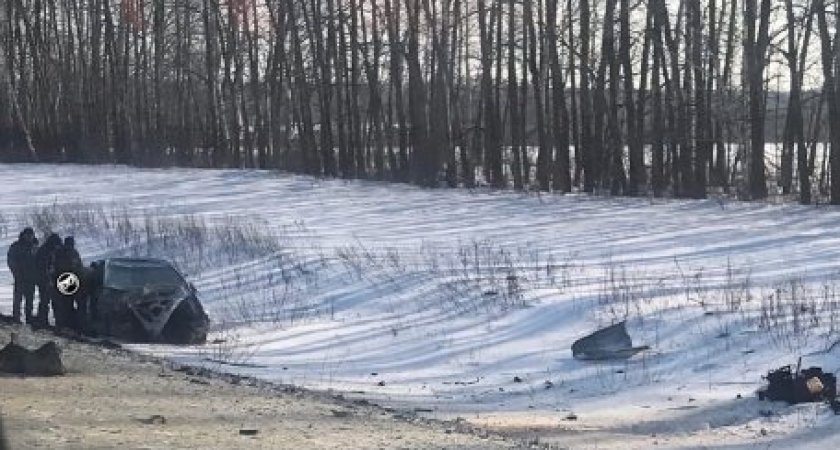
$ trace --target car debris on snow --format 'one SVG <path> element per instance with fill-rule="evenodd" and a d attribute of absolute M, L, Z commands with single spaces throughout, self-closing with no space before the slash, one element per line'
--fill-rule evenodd
<path fill-rule="evenodd" d="M 578 340 L 573 343 L 572 348 L 573 358 L 581 360 L 601 360 L 626 359 L 631 357 L 641 351 L 649 349 L 649 346 L 640 346 L 634 347 L 631 339 L 626 329 L 626 321 L 622 321 L 613 325 L 601 329 Z"/>
<path fill-rule="evenodd" d="M 815 402 L 828 402 L 836 413 L 840 415 L 840 404 L 837 400 L 836 377 L 833 373 L 827 373 L 820 367 L 811 367 L 800 371 L 801 363 L 801 357 L 795 369 L 790 365 L 784 366 L 770 372 L 764 377 L 768 383 L 766 387 L 758 391 L 759 400 L 782 401 L 792 404 Z"/>

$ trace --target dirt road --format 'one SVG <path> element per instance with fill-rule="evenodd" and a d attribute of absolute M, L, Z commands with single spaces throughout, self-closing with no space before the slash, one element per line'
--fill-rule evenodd
<path fill-rule="evenodd" d="M 47 378 L 26 378 L 0 374 L 0 410 L 11 449 L 48 448 L 76 448 L 81 449 L 120 448 L 169 449 L 177 448 L 226 449 L 249 448 L 295 449 L 366 448 L 513 448 L 517 444 L 497 437 L 483 437 L 475 433 L 462 433 L 458 424 L 435 423 L 394 417 L 397 413 L 362 404 L 332 398 L 325 394 L 285 390 L 277 387 L 251 386 L 248 379 L 238 384 L 173 369 L 162 362 L 121 351 L 57 338 L 45 332 L 34 333 L 20 326 L 0 325 L 0 348 L 8 342 L 11 330 L 19 332 L 19 343 L 30 348 L 52 339 L 62 348 L 67 375 Z"/>

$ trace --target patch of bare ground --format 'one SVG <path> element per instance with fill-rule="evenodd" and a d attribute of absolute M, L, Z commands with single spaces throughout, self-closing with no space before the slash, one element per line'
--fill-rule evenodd
<path fill-rule="evenodd" d="M 185 448 L 218 449 L 251 448 L 291 449 L 370 448 L 439 448 L 486 449 L 519 447 L 517 443 L 454 423 L 431 422 L 409 417 L 397 418 L 398 414 L 384 409 L 323 394 L 256 383 L 252 380 L 209 376 L 203 373 L 171 367 L 164 362 L 123 351 L 56 337 L 49 332 L 33 332 L 21 326 L 0 325 L 0 345 L 7 343 L 12 330 L 19 333 L 18 343 L 30 348 L 54 339 L 62 349 L 67 375 L 47 378 L 0 375 L 0 412 L 10 449 L 48 448 L 84 449 L 125 448 L 162 449 Z"/>

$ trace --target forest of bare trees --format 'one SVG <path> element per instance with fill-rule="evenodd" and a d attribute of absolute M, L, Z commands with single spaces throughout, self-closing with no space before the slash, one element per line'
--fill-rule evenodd
<path fill-rule="evenodd" d="M 840 205 L 840 46 L 837 42 L 839 0 L 46 0 L 3 0 L 0 17 L 0 160 L 277 169 L 328 177 L 382 179 L 428 186 L 479 186 L 564 192 L 572 191 L 700 198 L 716 192 L 754 200 L 781 193 L 809 204 L 821 198 Z"/>

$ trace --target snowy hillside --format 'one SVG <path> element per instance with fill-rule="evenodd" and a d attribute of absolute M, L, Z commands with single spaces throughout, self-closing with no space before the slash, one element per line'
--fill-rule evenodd
<path fill-rule="evenodd" d="M 839 419 L 823 405 L 786 406 L 759 402 L 754 394 L 767 370 L 803 359 L 803 366 L 820 365 L 832 371 L 840 368 L 840 329 L 840 210 L 827 207 L 567 196 L 423 189 L 386 183 L 330 181 L 267 172 L 133 169 L 122 167 L 0 165 L 0 229 L 6 249 L 23 225 L 53 226 L 62 234 L 75 234 L 85 261 L 107 255 L 149 253 L 174 259 L 195 285 L 214 323 L 216 343 L 201 347 L 133 346 L 138 350 L 285 383 L 326 389 L 443 418 L 459 417 L 529 438 L 535 436 L 575 447 L 680 447 L 704 445 L 770 445 L 824 448 L 840 445 Z M 627 361 L 594 363 L 574 360 L 569 349 L 574 340 L 598 328 L 626 319 L 633 342 L 652 349 Z M 11 278 L 5 264 L 0 272 L 0 311 L 10 313 Z"/>

